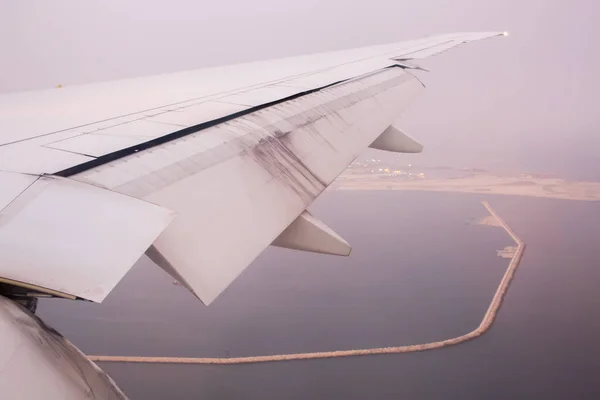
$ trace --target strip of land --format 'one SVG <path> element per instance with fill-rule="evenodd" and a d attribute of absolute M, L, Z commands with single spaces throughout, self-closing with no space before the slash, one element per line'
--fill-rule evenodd
<path fill-rule="evenodd" d="M 456 192 L 486 194 L 496 194 L 550 198 L 587 201 L 600 201 L 600 182 L 570 181 L 557 178 L 548 178 L 525 175 L 505 176 L 488 173 L 472 174 L 451 178 L 426 178 L 419 176 L 408 178 L 391 174 L 363 173 L 349 170 L 339 177 L 330 187 L 335 190 L 403 190 L 426 191 Z"/>
<path fill-rule="evenodd" d="M 159 363 L 194 364 L 239 364 L 299 360 L 343 357 L 385 354 L 396 354 L 429 350 L 459 344 L 478 337 L 488 331 L 493 323 L 517 268 L 523 255 L 525 245 L 514 232 L 485 201 L 483 204 L 497 221 L 507 232 L 517 244 L 517 248 L 485 314 L 479 326 L 474 330 L 464 335 L 440 341 L 422 344 L 391 347 L 321 352 L 286 354 L 244 357 L 218 358 L 186 357 L 147 357 L 125 356 L 88 356 L 92 361 L 101 362 Z"/>

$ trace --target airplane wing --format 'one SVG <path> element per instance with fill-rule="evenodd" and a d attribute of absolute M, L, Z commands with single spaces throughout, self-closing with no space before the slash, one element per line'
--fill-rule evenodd
<path fill-rule="evenodd" d="M 411 73 L 413 60 L 439 53 L 457 45 L 503 33 L 459 33 L 400 43 L 269 61 L 0 96 L 0 282 L 63 297 L 102 301 L 144 252 L 208 305 L 269 245 L 333 254 L 349 255 L 350 245 L 305 210 L 366 147 L 403 152 L 419 152 L 422 147 L 391 124 L 424 85 Z"/>

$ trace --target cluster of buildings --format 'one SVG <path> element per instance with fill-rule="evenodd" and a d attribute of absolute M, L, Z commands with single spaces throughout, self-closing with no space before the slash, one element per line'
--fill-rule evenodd
<path fill-rule="evenodd" d="M 357 160 L 350 165 L 347 173 L 354 174 L 374 174 L 380 176 L 396 177 L 400 178 L 401 177 L 407 179 L 425 179 L 425 174 L 422 172 L 418 172 L 414 171 L 412 165 L 410 164 L 403 166 L 397 165 L 400 163 L 395 163 L 385 162 L 378 159 L 369 159 L 365 160 Z"/>

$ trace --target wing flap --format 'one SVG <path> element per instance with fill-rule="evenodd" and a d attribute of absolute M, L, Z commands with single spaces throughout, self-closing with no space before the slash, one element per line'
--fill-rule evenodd
<path fill-rule="evenodd" d="M 122 277 L 173 219 L 173 213 L 165 208 L 134 198 L 87 184 L 63 178 L 45 176 L 37 179 L 0 212 L 0 277 L 98 302 L 102 301 Z"/>
<path fill-rule="evenodd" d="M 258 164 L 248 157 L 234 157 L 202 173 L 195 174 L 148 196 L 149 200 L 178 211 L 178 217 L 153 244 L 156 249 L 185 281 L 180 282 L 187 286 L 206 304 L 210 304 L 277 235 L 282 228 L 296 218 L 298 210 L 306 205 L 294 192 L 282 185 Z"/>

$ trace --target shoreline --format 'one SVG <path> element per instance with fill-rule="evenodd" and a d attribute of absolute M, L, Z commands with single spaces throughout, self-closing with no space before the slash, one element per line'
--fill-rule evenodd
<path fill-rule="evenodd" d="M 473 194 L 493 194 L 569 200 L 586 201 L 600 201 L 600 182 L 570 182 L 558 179 L 550 179 L 526 177 L 518 177 L 486 175 L 480 175 L 443 179 L 401 179 L 391 176 L 372 174 L 343 174 L 330 186 L 330 190 L 372 190 L 383 191 L 388 190 L 450 192 Z"/>

